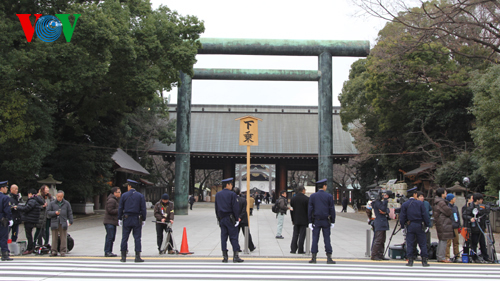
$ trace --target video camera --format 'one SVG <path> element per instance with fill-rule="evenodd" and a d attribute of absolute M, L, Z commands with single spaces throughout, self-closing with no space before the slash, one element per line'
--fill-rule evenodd
<path fill-rule="evenodd" d="M 480 216 L 489 215 L 489 214 L 492 210 L 495 211 L 499 211 L 500 209 L 500 207 L 495 205 L 492 203 L 487 203 L 485 204 L 479 204 L 475 205 L 478 207 L 478 216 Z"/>
<path fill-rule="evenodd" d="M 399 194 L 395 195 L 397 196 L 397 203 L 399 203 L 401 205 L 407 201 L 409 199 L 404 195 Z M 401 207 L 397 208 L 395 208 L 395 214 L 400 214 L 401 210 Z"/>
<path fill-rule="evenodd" d="M 373 201 L 378 200 L 382 200 L 383 198 L 382 194 L 386 194 L 390 197 L 388 198 L 395 198 L 395 195 L 392 191 L 383 189 L 372 189 L 368 191 L 367 190 L 366 195 L 367 199 Z"/>

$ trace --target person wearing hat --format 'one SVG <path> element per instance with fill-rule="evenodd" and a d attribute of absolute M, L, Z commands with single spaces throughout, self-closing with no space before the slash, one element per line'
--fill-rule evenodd
<path fill-rule="evenodd" d="M 430 223 L 430 219 L 427 211 L 422 201 L 418 200 L 416 187 L 415 187 L 407 191 L 409 199 L 401 205 L 400 220 L 401 226 L 406 228 L 406 245 L 408 262 L 405 266 L 412 266 L 416 255 L 413 253 L 414 249 L 414 243 L 418 241 L 422 259 L 422 266 L 426 267 L 429 266 L 428 261 L 428 256 L 426 238 L 426 233 L 428 230 Z M 425 225 L 425 231 L 423 228 Z"/>
<path fill-rule="evenodd" d="M 169 200 L 169 195 L 166 193 L 161 196 L 161 200 L 156 203 L 154 207 L 154 217 L 156 218 L 156 222 L 157 242 L 159 253 L 162 254 L 161 246 L 163 241 L 163 233 L 170 229 L 172 224 L 174 223 L 174 203 Z M 170 236 L 170 240 L 168 246 L 168 254 L 173 254 L 175 253 L 172 248 L 173 242 L 172 236 Z"/>
<path fill-rule="evenodd" d="M 456 199 L 455 195 L 450 193 L 451 194 L 447 194 L 446 199 L 449 203 L 449 206 L 452 210 L 451 221 L 452 219 L 452 225 L 454 233 L 454 238 L 452 239 L 448 239 L 447 241 L 445 258 L 449 260 L 450 258 L 450 247 L 453 241 L 453 248 L 454 256 L 453 260 L 457 261 L 460 259 L 459 240 L 459 234 L 458 230 L 461 226 L 460 219 L 460 215 L 458 211 L 458 207 L 455 204 Z"/>
<path fill-rule="evenodd" d="M 105 208 L 105 213 L 103 221 L 105 228 L 106 232 L 104 252 L 106 257 L 116 257 L 117 255 L 113 253 L 113 244 L 115 240 L 118 223 L 118 211 L 119 203 L 121 195 L 121 191 L 119 187 L 113 187 L 110 194 L 108 195 Z"/>
<path fill-rule="evenodd" d="M 0 182 L 0 236 L 1 260 L 4 261 L 9 261 L 13 259 L 9 257 L 9 251 L 7 242 L 8 238 L 9 229 L 13 224 L 11 209 L 11 204 L 9 196 L 6 195 L 8 188 L 8 181 Z"/>
<path fill-rule="evenodd" d="M 453 230 L 451 217 L 452 213 L 452 209 L 448 206 L 448 202 L 446 201 L 447 191 L 443 188 L 438 188 L 436 191 L 436 196 L 434 200 L 433 209 L 433 214 L 435 219 L 435 223 L 438 237 L 439 240 L 438 245 L 436 252 L 436 257 L 438 262 L 450 263 L 451 261 L 445 257 L 446 251 L 447 239 L 454 239 L 454 234 Z"/>
<path fill-rule="evenodd" d="M 309 227 L 312 231 L 313 239 L 311 248 L 312 258 L 308 263 L 316 263 L 316 259 L 318 251 L 318 246 L 320 231 L 322 231 L 324 240 L 327 259 L 327 264 L 336 264 L 332 259 L 332 252 L 333 252 L 330 239 L 331 230 L 334 226 L 336 214 L 335 213 L 335 208 L 332 194 L 326 193 L 327 185 L 327 179 L 324 179 L 316 182 L 316 187 L 318 191 L 310 196 L 308 207 L 308 215 Z"/>
<path fill-rule="evenodd" d="M 386 236 L 386 231 L 389 230 L 388 215 L 389 211 L 388 206 L 389 191 L 381 193 L 382 198 L 378 198 L 372 202 L 372 213 L 375 217 L 373 225 L 374 229 L 374 235 L 372 244 L 371 257 L 372 260 L 390 260 L 384 256 Z"/>
<path fill-rule="evenodd" d="M 227 239 L 229 237 L 233 250 L 233 262 L 243 262 L 244 260 L 240 259 L 238 254 L 240 250 L 240 247 L 238 243 L 238 226 L 241 220 L 239 217 L 240 211 L 237 196 L 232 190 L 233 186 L 233 178 L 228 178 L 221 181 L 223 189 L 216 194 L 215 203 L 215 209 L 216 215 L 221 231 L 221 249 L 223 254 L 223 258 L 222 262 L 227 263 L 228 261 Z"/>
<path fill-rule="evenodd" d="M 121 252 L 121 262 L 126 262 L 126 257 L 128 249 L 128 241 L 130 233 L 133 232 L 135 248 L 135 262 L 144 262 L 140 255 L 141 255 L 142 248 L 141 244 L 142 228 L 145 224 L 147 212 L 144 196 L 133 188 L 138 184 L 138 182 L 128 179 L 126 184 L 128 191 L 123 194 L 120 201 L 118 211 L 118 224 L 123 227 L 122 230 L 122 239 L 120 248 Z"/>

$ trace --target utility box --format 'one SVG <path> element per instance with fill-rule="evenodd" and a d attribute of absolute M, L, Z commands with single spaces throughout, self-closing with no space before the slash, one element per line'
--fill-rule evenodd
<path fill-rule="evenodd" d="M 389 253 L 391 258 L 394 259 L 405 259 L 406 253 L 402 243 L 399 245 L 393 245 L 389 247 Z"/>
<path fill-rule="evenodd" d="M 26 252 L 27 245 L 27 241 L 20 241 L 18 242 L 13 242 L 8 244 L 8 246 L 9 250 L 12 255 L 21 255 L 25 250 Z"/>

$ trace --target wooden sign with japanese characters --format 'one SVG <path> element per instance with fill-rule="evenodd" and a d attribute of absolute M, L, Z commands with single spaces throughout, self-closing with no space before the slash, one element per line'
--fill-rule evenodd
<path fill-rule="evenodd" d="M 262 119 L 251 116 L 246 116 L 237 119 L 235 120 L 240 120 L 239 141 L 239 145 L 250 146 L 258 146 L 258 122 L 263 120 Z"/>

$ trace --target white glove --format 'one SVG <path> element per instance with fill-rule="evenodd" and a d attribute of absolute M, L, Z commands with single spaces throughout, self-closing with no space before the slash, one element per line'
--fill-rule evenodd
<path fill-rule="evenodd" d="M 147 221 L 143 221 L 142 224 L 142 226 L 145 226 L 146 222 Z"/>
<path fill-rule="evenodd" d="M 119 227 L 123 226 L 123 221 L 121 220 L 118 221 L 118 226 L 121 226 Z"/>
<path fill-rule="evenodd" d="M 333 230 L 334 226 L 334 223 L 331 223 L 331 227 Z"/>
<path fill-rule="evenodd" d="M 311 223 L 309 223 L 308 227 L 312 230 L 313 230 L 313 224 Z"/>
<path fill-rule="evenodd" d="M 9 220 L 9 227 L 12 227 L 13 225 L 13 220 Z"/>
<path fill-rule="evenodd" d="M 235 225 L 235 227 L 239 227 L 238 226 L 240 222 L 238 220 Z"/>
<path fill-rule="evenodd" d="M 425 232 L 426 234 L 429 230 L 429 227 L 426 227 Z"/>

